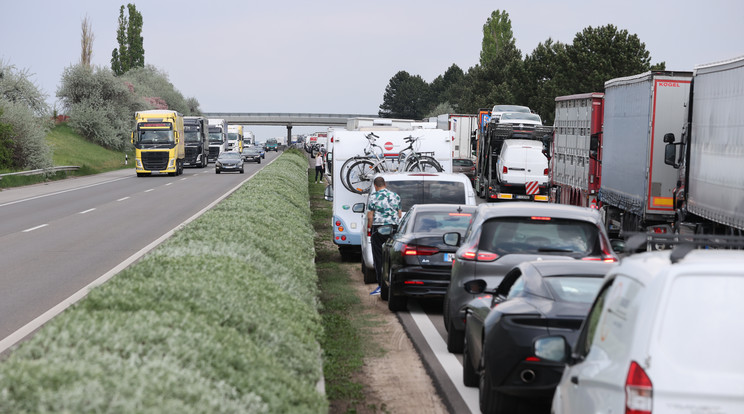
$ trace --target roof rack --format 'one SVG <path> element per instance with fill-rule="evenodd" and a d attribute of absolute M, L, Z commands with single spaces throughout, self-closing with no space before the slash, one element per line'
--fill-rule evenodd
<path fill-rule="evenodd" d="M 707 234 L 684 235 L 676 234 L 636 233 L 631 233 L 629 238 L 627 239 L 624 252 L 630 254 L 644 251 L 673 249 L 670 257 L 671 263 L 676 263 L 681 260 L 691 251 L 697 249 L 731 249 L 740 250 L 744 249 L 744 237 L 738 236 Z"/>

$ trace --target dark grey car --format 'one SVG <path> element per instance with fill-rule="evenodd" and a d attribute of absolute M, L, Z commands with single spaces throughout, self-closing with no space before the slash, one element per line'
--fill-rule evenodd
<path fill-rule="evenodd" d="M 524 202 L 516 202 L 505 204 L 482 204 L 477 208 L 470 225 L 462 239 L 455 233 L 444 235 L 448 243 L 458 245 L 443 308 L 444 321 L 447 332 L 447 347 L 450 352 L 462 352 L 465 326 L 465 305 L 477 295 L 466 292 L 463 284 L 479 278 L 486 282 L 488 289 L 495 289 L 508 271 L 521 262 L 564 256 L 582 260 L 617 261 L 599 214 L 595 209 L 565 205 Z"/>

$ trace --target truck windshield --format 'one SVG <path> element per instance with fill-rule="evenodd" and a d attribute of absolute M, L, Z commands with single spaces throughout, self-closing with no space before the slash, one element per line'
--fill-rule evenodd
<path fill-rule="evenodd" d="M 172 130 L 165 130 L 148 129 L 144 130 L 138 130 L 139 143 L 144 144 L 167 144 L 175 142 L 174 135 Z"/>
<path fill-rule="evenodd" d="M 185 131 L 184 136 L 185 134 L 185 142 L 200 142 L 200 135 L 199 131 Z"/>
<path fill-rule="evenodd" d="M 239 134 L 237 133 L 228 133 L 228 140 L 233 141 L 237 141 L 239 138 Z"/>
<path fill-rule="evenodd" d="M 223 137 L 222 133 L 218 132 L 210 132 L 209 135 L 209 141 L 212 142 L 222 143 L 223 141 Z"/>

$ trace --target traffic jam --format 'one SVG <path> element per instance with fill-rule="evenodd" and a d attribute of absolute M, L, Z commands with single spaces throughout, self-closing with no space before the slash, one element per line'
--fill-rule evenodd
<path fill-rule="evenodd" d="M 474 115 L 443 114 L 426 122 L 357 119 L 313 138 L 327 150 L 326 200 L 333 202 L 333 241 L 344 259 L 360 260 L 364 280 L 371 293 L 401 315 L 425 303 L 436 311 L 426 311 L 450 354 L 456 356 L 461 372 L 448 376 L 457 389 L 474 390 L 462 396 L 468 409 L 485 413 L 744 413 L 744 356 L 731 350 L 744 341 L 744 331 L 734 328 L 744 305 L 737 297 L 744 289 L 744 236 L 744 93 L 744 56 L 728 61 L 699 65 L 691 72 L 653 71 L 605 81 L 605 91 L 555 97 L 555 125 L 545 125 L 529 107 L 500 104 Z"/>

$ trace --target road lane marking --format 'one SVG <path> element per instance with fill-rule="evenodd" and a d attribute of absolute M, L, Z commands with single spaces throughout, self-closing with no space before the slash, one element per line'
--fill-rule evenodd
<path fill-rule="evenodd" d="M 188 179 L 188 177 L 184 177 L 186 178 L 181 178 L 180 181 L 183 181 Z"/>
<path fill-rule="evenodd" d="M 93 211 L 97 209 L 96 208 L 93 208 L 86 210 L 79 213 L 80 214 L 85 214 Z"/>
<path fill-rule="evenodd" d="M 149 192 L 154 191 L 154 188 L 152 188 L 144 191 L 145 193 Z"/>
<path fill-rule="evenodd" d="M 173 183 L 170 182 L 168 183 L 166 183 L 165 186 L 169 186 Z"/>
<path fill-rule="evenodd" d="M 126 200 L 130 198 L 129 196 L 125 197 L 124 197 L 117 200 L 115 201 L 122 201 Z"/>
<path fill-rule="evenodd" d="M 463 384 L 462 371 L 462 365 L 455 355 L 448 351 L 445 342 L 427 315 L 421 308 L 419 304 L 414 302 L 409 302 L 408 307 L 409 312 L 435 356 L 447 374 L 453 384 L 472 413 L 480 413 L 478 388 L 467 387 Z"/>
<path fill-rule="evenodd" d="M 104 184 L 112 183 L 120 180 L 132 178 L 130 177 L 123 177 L 115 179 L 98 183 L 88 185 L 65 190 L 63 190 L 47 194 L 31 197 L 1 204 L 0 203 L 0 207 L 11 205 L 23 202 L 30 201 L 42 198 L 61 194 L 82 189 L 84 189 Z"/>
<path fill-rule="evenodd" d="M 29 232 L 45 227 L 49 225 L 47 224 L 43 224 L 38 226 L 36 226 L 22 231 L 25 232 Z"/>

